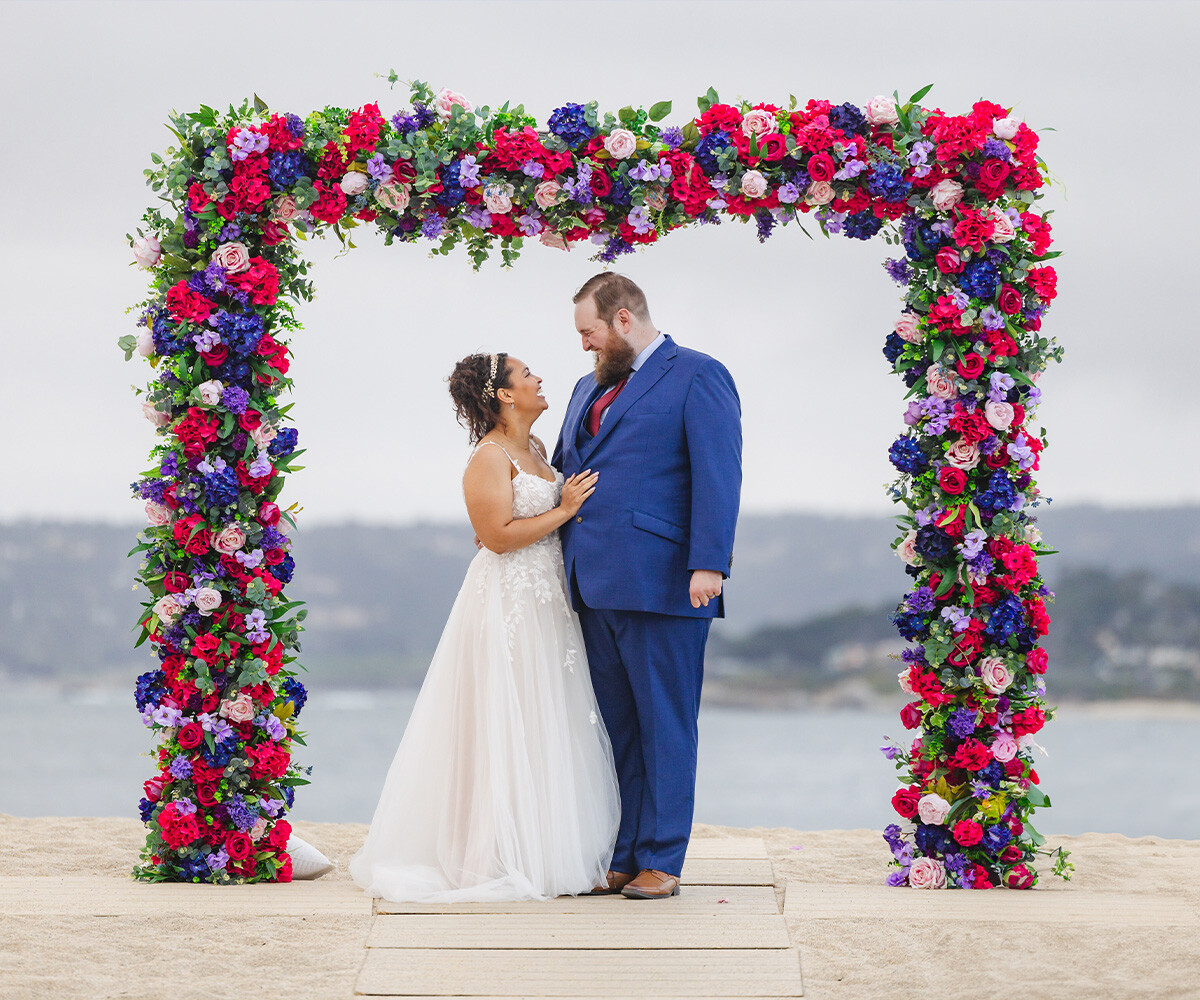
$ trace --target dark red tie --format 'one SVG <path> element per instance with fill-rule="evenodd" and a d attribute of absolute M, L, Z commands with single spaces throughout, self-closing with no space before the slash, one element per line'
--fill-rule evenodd
<path fill-rule="evenodd" d="M 589 411 L 588 428 L 591 435 L 595 436 L 599 431 L 603 412 L 615 399 L 626 384 L 627 377 L 621 379 L 617 384 L 608 390 L 593 403 Z"/>

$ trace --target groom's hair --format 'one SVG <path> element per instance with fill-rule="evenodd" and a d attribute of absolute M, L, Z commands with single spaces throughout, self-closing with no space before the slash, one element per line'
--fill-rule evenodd
<path fill-rule="evenodd" d="M 624 308 L 642 322 L 650 322 L 647 302 L 644 293 L 631 279 L 618 273 L 605 271 L 597 274 L 587 280 L 574 295 L 572 303 L 577 304 L 590 296 L 594 301 L 599 319 L 611 328 L 616 312 Z"/>

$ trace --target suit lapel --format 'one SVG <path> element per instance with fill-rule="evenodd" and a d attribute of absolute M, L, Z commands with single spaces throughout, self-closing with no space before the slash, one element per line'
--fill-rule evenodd
<path fill-rule="evenodd" d="M 663 343 L 633 376 L 627 385 L 607 409 L 598 433 L 593 437 L 580 443 L 579 453 L 583 459 L 608 435 L 626 412 L 672 367 L 678 349 L 670 337 L 666 337 Z M 588 412 L 585 405 L 584 413 Z"/>

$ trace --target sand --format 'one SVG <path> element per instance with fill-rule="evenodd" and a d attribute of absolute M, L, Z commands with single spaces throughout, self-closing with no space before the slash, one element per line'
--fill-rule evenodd
<path fill-rule="evenodd" d="M 1200 842 L 1099 834 L 1050 839 L 1072 851 L 1077 873 L 1068 885 L 1045 876 L 1038 890 L 928 893 L 880 886 L 887 872 L 887 851 L 876 831 L 824 831 L 697 826 L 694 837 L 761 836 L 771 857 L 794 944 L 799 950 L 807 998 L 955 998 L 993 995 L 1064 1000 L 1200 998 Z M 295 824 L 297 832 L 340 863 L 338 870 L 316 883 L 295 887 L 320 903 L 306 913 L 254 915 L 255 887 L 236 888 L 249 903 L 244 911 L 227 896 L 196 895 L 195 913 L 180 905 L 139 913 L 140 905 L 99 905 L 99 899 L 125 894 L 143 835 L 136 819 L 22 818 L 0 815 L 0 998 L 160 998 L 174 1000 L 233 998 L 350 998 L 372 918 L 370 904 L 352 885 L 344 866 L 367 833 L 363 824 Z M 21 902 L 20 888 L 28 877 L 56 877 L 72 894 L 47 907 Z"/>

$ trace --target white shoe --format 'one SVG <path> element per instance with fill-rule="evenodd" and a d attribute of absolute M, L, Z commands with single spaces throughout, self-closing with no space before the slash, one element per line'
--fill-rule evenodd
<path fill-rule="evenodd" d="M 292 834 L 287 845 L 287 851 L 292 859 L 292 880 L 315 880 L 332 870 L 334 866 L 330 859 L 302 838 Z"/>

